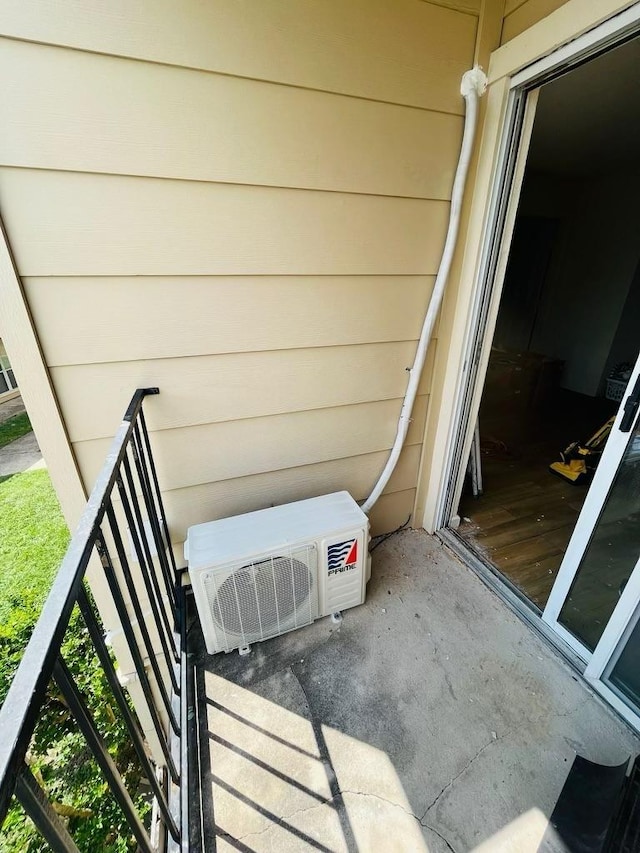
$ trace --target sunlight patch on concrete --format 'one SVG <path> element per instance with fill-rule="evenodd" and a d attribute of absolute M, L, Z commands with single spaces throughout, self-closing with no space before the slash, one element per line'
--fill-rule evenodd
<path fill-rule="evenodd" d="M 411 808 L 391 760 L 382 751 L 323 724 L 316 728 L 308 718 L 304 694 L 295 676 L 278 677 L 277 689 L 286 707 L 211 673 L 205 673 L 209 741 L 211 793 L 219 851 L 235 849 L 233 843 L 239 841 L 256 851 L 340 851 L 384 849 L 390 853 L 429 853 L 419 823 Z M 291 706 L 299 708 L 300 714 L 290 711 Z"/>

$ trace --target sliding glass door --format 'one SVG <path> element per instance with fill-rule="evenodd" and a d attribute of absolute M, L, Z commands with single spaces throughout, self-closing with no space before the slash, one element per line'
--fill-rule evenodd
<path fill-rule="evenodd" d="M 542 618 L 588 663 L 585 674 L 599 691 L 629 716 L 640 717 L 640 358 L 631 377 L 602 457 Z"/>

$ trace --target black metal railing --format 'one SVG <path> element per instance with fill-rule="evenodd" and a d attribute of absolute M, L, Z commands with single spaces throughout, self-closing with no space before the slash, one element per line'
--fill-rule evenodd
<path fill-rule="evenodd" d="M 184 625 L 180 635 L 180 590 L 155 466 L 142 407 L 145 396 L 159 393 L 157 387 L 136 390 L 112 445 L 0 711 L 0 828 L 14 795 L 54 851 L 78 851 L 77 846 L 27 762 L 27 753 L 52 679 L 55 684 L 123 813 L 138 850 L 148 853 L 157 849 L 133 802 L 135 793 L 128 790 L 61 650 L 73 609 L 77 605 L 127 730 L 154 799 L 166 842 L 175 848 L 188 850 L 188 799 L 186 793 L 187 753 L 181 734 L 186 732 L 185 683 Z M 97 554 L 112 598 L 108 604 L 117 614 L 127 647 L 161 754 L 154 760 L 139 721 L 120 682 L 101 625 L 83 582 L 93 555 Z M 156 643 L 155 648 L 140 594 L 151 613 Z M 131 556 L 125 544 L 124 527 L 128 530 Z"/>

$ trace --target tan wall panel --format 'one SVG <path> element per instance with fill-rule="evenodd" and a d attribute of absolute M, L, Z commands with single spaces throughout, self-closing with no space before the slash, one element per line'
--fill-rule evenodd
<path fill-rule="evenodd" d="M 42 278 L 24 280 L 29 307 L 40 332 L 40 340 L 49 366 L 201 355 L 224 353 L 368 343 L 380 341 L 404 341 L 417 339 L 433 285 L 433 277 L 406 276 L 280 277 L 263 276 L 251 278 L 240 277 Z"/>
<path fill-rule="evenodd" d="M 504 17 L 508 16 L 518 8 L 528 2 L 528 0 L 505 0 L 504 7 Z"/>
<path fill-rule="evenodd" d="M 161 394 L 146 401 L 145 409 L 150 429 L 156 430 L 233 420 L 388 399 L 397 399 L 405 393 L 407 379 L 406 369 L 413 361 L 417 342 L 408 342 L 228 355 L 53 368 L 51 376 L 72 442 L 113 436 L 136 387 L 159 386 Z M 432 342 L 420 386 L 421 395 L 429 392 L 435 346 Z"/>
<path fill-rule="evenodd" d="M 356 192 L 436 199 L 449 199 L 461 139 L 462 117 L 237 78 L 0 39 L 0 78 L 12 82 L 0 91 L 0 109 L 4 118 L 0 146 L 0 164 L 13 166 Z"/>
<path fill-rule="evenodd" d="M 349 406 L 289 413 L 280 415 L 155 432 L 150 438 L 162 488 L 168 490 L 246 476 L 390 449 L 394 439 L 402 400 L 386 400 Z M 91 484 L 95 481 L 109 449 L 109 439 L 74 443 L 74 450 L 85 482 Z M 423 395 L 416 400 L 406 444 L 420 443 L 424 428 L 428 396 Z"/>
<path fill-rule="evenodd" d="M 525 2 L 515 8 L 510 14 L 506 14 L 503 26 L 502 38 L 501 43 L 503 44 L 521 33 L 538 22 L 551 13 L 562 6 L 568 0 L 525 0 Z"/>
<path fill-rule="evenodd" d="M 445 235 L 449 204 L 444 202 L 257 187 L 4 168 L 0 170 L 0 204 L 21 276 L 79 275 L 320 274 L 433 274 L 437 271 Z"/>
<path fill-rule="evenodd" d="M 385 451 L 261 474 L 165 492 L 163 498 L 167 516 L 171 521 L 170 539 L 175 543 L 184 541 L 189 526 L 215 519 L 260 509 L 273 505 L 290 502 L 345 489 L 359 502 L 366 498 L 383 468 L 388 455 Z M 419 445 L 412 445 L 404 450 L 381 502 L 390 494 L 411 490 L 416 480 L 419 461 Z"/>
<path fill-rule="evenodd" d="M 3 3 L 0 33 L 31 41 L 67 45 L 87 50 L 221 72 L 381 100 L 462 113 L 459 79 L 472 61 L 477 17 L 430 4 L 411 0 L 274 0 L 200 2 L 196 0 L 183 0 L 178 8 L 173 0 L 138 0 L 136 4 L 66 0 L 50 4 L 33 0 L 7 0 Z M 478 0 L 463 0 L 475 6 L 479 6 Z"/>
<path fill-rule="evenodd" d="M 410 520 L 414 523 L 413 516 L 416 494 L 416 488 L 408 490 L 384 493 L 372 509 L 370 516 L 371 531 L 373 536 L 379 535 L 396 530 Z M 418 527 L 419 522 L 415 522 Z"/>

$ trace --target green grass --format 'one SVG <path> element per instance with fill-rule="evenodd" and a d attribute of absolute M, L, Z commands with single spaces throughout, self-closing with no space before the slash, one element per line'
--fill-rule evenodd
<path fill-rule="evenodd" d="M 44 602 L 53 578 L 68 545 L 69 534 L 47 471 L 42 469 L 23 473 L 0 479 L 0 621 L 4 621 L 11 609 L 23 599 L 34 601 L 39 610 Z"/>
<path fill-rule="evenodd" d="M 27 413 L 23 412 L 0 424 L 0 448 L 31 431 L 32 428 Z"/>

